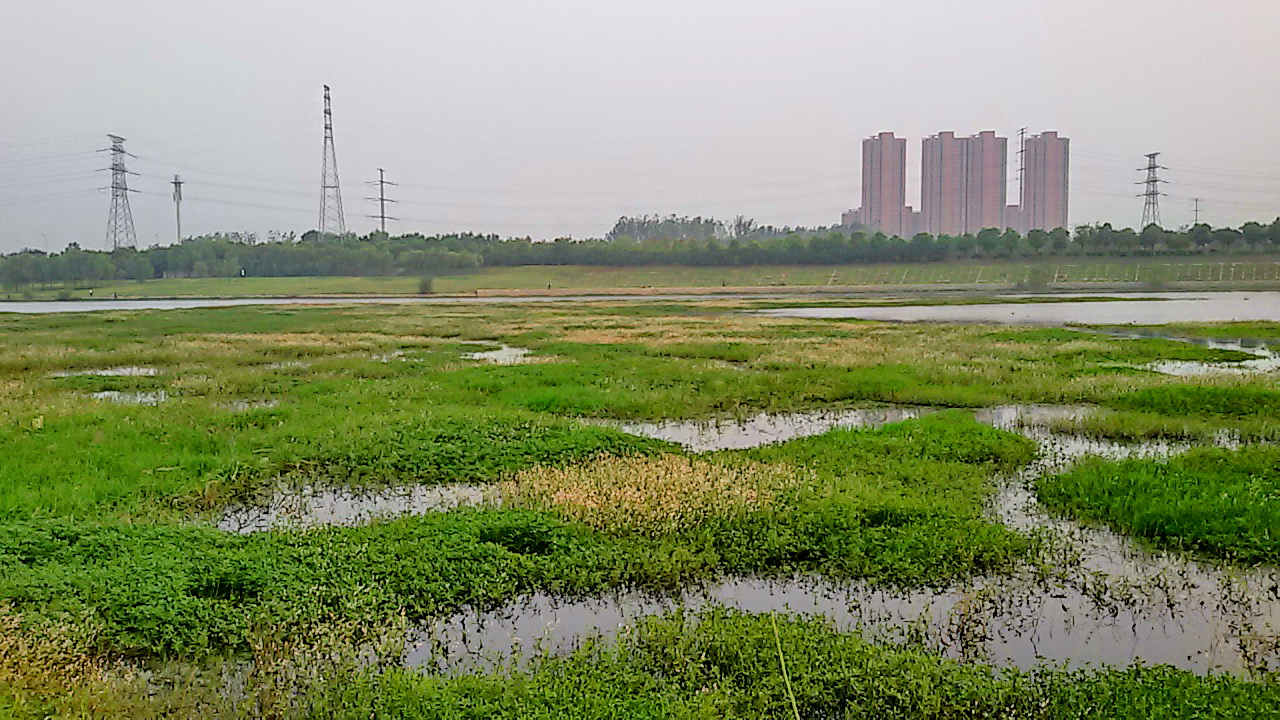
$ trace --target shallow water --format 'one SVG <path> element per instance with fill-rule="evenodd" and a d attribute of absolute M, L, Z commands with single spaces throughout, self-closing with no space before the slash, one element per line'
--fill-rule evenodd
<path fill-rule="evenodd" d="M 276 399 L 240 399 L 230 401 L 223 404 L 222 407 L 233 412 L 246 412 L 254 410 L 271 409 L 280 406 L 280 400 Z"/>
<path fill-rule="evenodd" d="M 514 365 L 535 362 L 530 349 L 499 344 L 498 348 L 491 350 L 471 352 L 462 355 L 463 359 L 477 360 L 497 365 Z"/>
<path fill-rule="evenodd" d="M 150 391 L 122 391 L 108 390 L 91 393 L 91 398 L 124 404 L 157 405 L 168 400 L 168 393 L 162 390 Z"/>
<path fill-rule="evenodd" d="M 60 371 L 51 373 L 50 377 L 96 376 L 103 377 L 135 377 L 154 376 L 158 374 L 158 369 L 151 367 L 129 366 L 100 369 L 90 369 L 71 371 Z"/>
<path fill-rule="evenodd" d="M 874 320 L 907 321 L 973 322 L 1011 324 L 1161 324 L 1187 322 L 1280 321 L 1280 292 L 1182 292 L 1178 293 L 1145 293 L 1145 297 L 1161 298 L 1154 300 L 1117 300 L 1102 302 L 1071 301 L 1016 304 L 991 304 L 878 307 L 804 307 L 761 310 L 760 314 L 776 317 L 817 318 L 850 318 Z"/>
<path fill-rule="evenodd" d="M 664 421 L 653 423 L 630 423 L 613 425 L 622 431 L 677 443 L 695 452 L 742 449 L 823 433 L 835 427 L 873 427 L 918 417 L 933 410 L 919 407 L 878 407 L 830 411 L 821 411 L 787 414 L 783 415 L 764 413 L 742 420 L 722 420 Z"/>
<path fill-rule="evenodd" d="M 1131 445 L 1052 432 L 1036 425 L 1060 419 L 1082 417 L 1090 408 L 1011 405 L 977 411 L 979 420 L 1028 435 L 1041 445 L 1040 459 L 1016 477 L 1006 478 L 991 502 L 990 515 L 1013 529 L 1043 533 L 1052 549 L 1051 568 L 1041 571 L 1027 567 L 1009 576 L 977 579 L 948 588 L 896 591 L 859 582 L 839 582 L 811 577 L 785 579 L 733 578 L 671 597 L 634 592 L 577 600 L 535 594 L 498 610 L 464 612 L 420 627 L 409 640 L 408 663 L 454 670 L 507 666 L 540 651 L 565 652 L 592 636 L 608 637 L 644 617 L 678 608 L 695 609 L 716 605 L 759 613 L 776 611 L 822 615 L 841 628 L 885 640 L 921 639 L 948 657 L 977 659 L 1026 669 L 1045 661 L 1063 665 L 1164 663 L 1199 672 L 1267 667 L 1280 670 L 1280 575 L 1275 568 L 1227 570 L 1176 554 L 1147 550 L 1106 528 L 1087 528 L 1049 515 L 1040 508 L 1027 484 L 1040 473 L 1060 471 L 1085 454 L 1109 457 L 1166 456 L 1187 446 L 1160 442 Z M 831 413 L 818 421 L 812 413 L 752 419 L 743 423 L 663 423 L 626 426 L 631 432 L 681 442 L 696 450 L 740 448 L 817 433 L 840 424 L 874 425 L 879 418 Z"/>
<path fill-rule="evenodd" d="M 1161 361 L 1149 364 L 1147 368 L 1169 375 L 1189 377 L 1216 375 L 1253 375 L 1270 373 L 1280 371 L 1280 356 L 1273 352 L 1266 343 L 1255 340 L 1228 340 L 1197 338 L 1186 338 L 1165 336 L 1165 339 L 1179 340 L 1215 349 L 1231 350 L 1251 354 L 1253 358 L 1237 362 Z"/>
<path fill-rule="evenodd" d="M 312 487 L 280 488 L 263 502 L 233 506 L 225 510 L 216 525 L 220 530 L 243 534 L 275 530 L 296 529 L 333 525 L 350 526 L 399 517 L 437 512 L 496 500 L 494 489 L 473 485 L 454 484 L 439 486 L 401 486 L 365 489 Z"/>

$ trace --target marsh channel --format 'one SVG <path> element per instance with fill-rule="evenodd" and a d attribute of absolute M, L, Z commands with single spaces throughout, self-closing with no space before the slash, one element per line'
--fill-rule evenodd
<path fill-rule="evenodd" d="M 630 590 L 586 599 L 534 594 L 498 609 L 470 609 L 412 629 L 406 652 L 406 663 L 434 671 L 457 672 L 517 666 L 540 653 L 566 653 L 589 638 L 607 639 L 624 627 L 650 615 L 719 606 L 750 612 L 819 615 L 843 630 L 855 630 L 879 642 L 919 642 L 948 657 L 1027 669 L 1045 663 L 1074 667 L 1093 665 L 1166 664 L 1195 672 L 1280 670 L 1280 570 L 1273 567 L 1238 568 L 1144 547 L 1106 528 L 1086 526 L 1053 516 L 1038 505 L 1030 484 L 1038 475 L 1063 471 L 1081 457 L 1166 457 L 1189 446 L 1164 442 L 1122 443 L 1049 430 L 1096 411 L 1088 406 L 1006 405 L 974 411 L 978 421 L 1027 436 L 1039 444 L 1038 459 L 1016 474 L 998 478 L 987 512 L 1010 528 L 1042 536 L 1049 550 L 1045 561 L 998 576 L 974 578 L 949 587 L 897 589 L 855 581 L 835 581 L 816 576 L 781 578 L 730 577 L 668 596 Z M 502 500 L 492 489 L 470 484 L 363 491 L 311 487 L 279 492 L 264 506 L 231 508 L 218 524 L 225 531 L 246 532 L 334 523 L 347 524 Z M 696 453 L 740 449 L 821 433 L 836 427 L 874 427 L 931 413 L 932 408 L 883 406 L 826 412 L 763 414 L 737 421 L 695 421 L 613 424 L 626 432 L 675 442 Z"/>
<path fill-rule="evenodd" d="M 1062 472 L 1082 457 L 1167 457 L 1191 446 L 1160 441 L 1122 443 L 1060 431 L 1098 409 L 1086 406 L 1008 405 L 975 410 L 978 421 L 1031 438 L 1040 446 L 1036 461 L 1015 474 L 999 477 L 987 509 L 991 518 L 1013 529 L 1041 536 L 1048 551 L 1042 561 L 999 576 L 973 578 L 951 586 L 902 589 L 806 575 L 786 578 L 730 577 L 665 596 L 630 590 L 586 598 L 566 598 L 537 593 L 500 608 L 473 608 L 411 629 L 405 662 L 432 671 L 459 672 L 517 666 L 542 653 L 566 653 L 591 638 L 605 640 L 645 616 L 719 606 L 755 613 L 807 614 L 824 617 L 838 629 L 854 630 L 881 642 L 918 642 L 948 657 L 1027 669 L 1046 663 L 1061 666 L 1164 664 L 1199 673 L 1280 671 L 1280 569 L 1270 566 L 1242 567 L 1149 548 L 1103 527 L 1087 526 L 1049 514 L 1036 500 L 1031 484 L 1041 475 Z M 353 523 L 503 501 L 491 486 L 450 485 L 367 490 L 306 487 L 281 490 L 261 505 L 229 508 L 217 525 L 228 532 L 255 532 L 287 527 Z M 674 442 L 695 453 L 742 449 L 822 433 L 836 427 L 876 427 L 933 412 L 933 407 L 885 406 L 758 416 L 737 420 L 610 423 L 624 432 Z M 1274 372 L 1280 361 L 1264 344 L 1253 341 L 1192 340 L 1213 347 L 1240 350 L 1256 356 L 1242 363 L 1157 362 L 1149 369 L 1172 375 Z M 530 361 L 526 351 L 501 345 L 498 350 L 473 354 L 472 359 L 500 363 Z M 932 308 L 876 308 L 875 316 L 939 320 Z M 1055 315 L 1057 303 L 1013 307 L 1012 312 L 1048 310 L 1045 322 L 1073 322 L 1090 318 Z M 1179 301 L 1150 303 L 1175 314 L 1139 320 L 1158 322 L 1185 318 Z M 980 321 L 983 305 L 939 309 Z M 842 308 L 821 308 L 803 317 L 841 317 Z M 1231 301 L 1280 310 L 1274 297 L 1264 303 L 1235 297 Z M 1158 337 L 1154 333 L 1121 331 L 1126 336 Z M 1108 323 L 1116 316 L 1108 312 L 1091 319 Z M 797 315 L 792 309 L 770 314 Z"/>

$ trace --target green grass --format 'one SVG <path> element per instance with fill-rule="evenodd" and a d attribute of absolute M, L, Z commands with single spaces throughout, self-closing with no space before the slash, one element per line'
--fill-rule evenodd
<path fill-rule="evenodd" d="M 1280 263 L 1272 256 L 1252 256 L 1236 261 L 1207 261 L 1202 258 L 1103 258 L 1047 257 L 1040 259 L 957 261 L 934 263 L 890 263 L 874 265 L 698 267 L 674 266 L 618 267 L 576 266 L 531 266 L 483 268 L 471 273 L 442 275 L 434 279 L 435 293 L 471 293 L 477 291 L 595 291 L 615 289 L 695 288 L 709 290 L 720 288 L 851 286 L 879 287 L 894 286 L 1012 286 L 1025 282 L 1042 269 L 1055 284 L 1151 283 L 1157 280 L 1199 286 L 1274 286 L 1280 283 Z M 142 282 L 122 281 L 106 283 L 92 290 L 94 298 L 295 296 L 384 294 L 418 295 L 418 277 L 400 277 L 319 277 L 159 279 Z M 89 289 L 66 290 L 54 287 L 32 289 L 33 298 L 89 297 Z"/>
<path fill-rule="evenodd" d="M 1171 434 L 1181 424 L 1201 438 L 1226 428 L 1265 438 L 1277 432 L 1276 391 L 1262 378 L 1223 384 L 1171 380 L 1139 369 L 1157 359 L 1209 360 L 1234 359 L 1224 352 L 1160 339 L 1127 340 L 1079 331 L 790 320 L 737 315 L 715 306 L 638 305 L 542 308 L 466 307 L 211 308 L 177 312 L 143 311 L 0 317 L 0 440 L 7 451 L 0 472 L 0 517 L 76 516 L 161 517 L 201 511 L 280 480 L 346 484 L 430 483 L 481 480 L 534 463 L 572 462 L 591 452 L 641 448 L 643 443 L 604 429 L 580 427 L 576 418 L 651 420 L 798 411 L 870 402 L 976 407 L 1008 402 L 1103 403 L 1126 412 L 1133 422 L 1100 424 L 1096 434 Z M 533 348 L 540 363 L 503 367 L 462 360 L 471 347 L 457 340 L 496 338 Z M 166 392 L 170 400 L 155 406 L 130 406 L 92 400 L 88 393 L 104 390 Z M 119 366 L 154 367 L 157 375 L 137 377 L 51 377 L 52 373 Z M 236 410 L 235 402 L 276 402 L 276 406 Z"/>
<path fill-rule="evenodd" d="M 1273 418 L 1280 417 L 1280 391 L 1268 386 L 1242 385 L 1224 385 L 1220 386 L 1180 384 L 1146 388 L 1118 395 L 1108 400 L 1108 404 L 1120 409 L 1153 412 L 1169 416 L 1214 416 L 1240 418 L 1259 416 Z"/>
<path fill-rule="evenodd" d="M 1280 345 L 1280 323 L 1272 322 L 1230 322 L 1209 324 L 1201 323 L 1175 323 L 1159 326 L 1128 326 L 1112 328 L 1113 330 L 1123 332 L 1146 331 L 1175 337 L 1196 338 L 1205 338 L 1228 341 L 1244 339 L 1261 341 L 1272 346 Z"/>
<path fill-rule="evenodd" d="M 790 698 L 793 694 L 801 718 L 1109 718 L 1257 718 L 1280 714 L 1280 694 L 1272 682 L 1253 683 L 1229 677 L 1200 677 L 1168 669 L 1016 672 L 995 672 L 981 665 L 966 665 L 907 648 L 879 647 L 851 634 L 837 633 L 817 619 L 780 619 L 776 641 L 770 617 L 712 609 L 694 617 L 679 614 L 647 620 L 616 643 L 588 647 L 563 658 L 548 658 L 512 676 L 423 677 L 398 671 L 368 676 L 349 685 L 329 684 L 330 696 L 315 700 L 311 713 L 327 717 L 561 718 L 566 717 L 691 718 L 749 717 L 786 719 L 794 717 Z M 782 644 L 791 689 L 784 681 L 776 644 Z"/>
<path fill-rule="evenodd" d="M 994 523 L 983 514 L 993 475 L 1027 463 L 1033 448 L 1027 440 L 977 424 L 959 410 L 871 431 L 839 430 L 758 449 L 710 454 L 703 461 L 796 470 L 805 480 L 760 505 L 746 504 L 675 530 L 644 534 L 625 527 L 593 528 L 551 508 L 480 507 L 346 527 L 233 536 L 208 524 L 221 507 L 283 484 L 358 486 L 501 482 L 517 471 L 587 465 L 600 456 L 683 454 L 676 447 L 581 421 L 733 417 L 891 402 L 966 408 L 1011 402 L 1090 403 L 1115 407 L 1091 431 L 1099 434 L 1210 436 L 1225 430 L 1272 438 L 1280 429 L 1270 379 L 1176 380 L 1139 370 L 1157 359 L 1232 359 L 1217 351 L 1165 340 L 1128 340 L 1081 330 L 768 318 L 739 312 L 741 302 L 726 299 L 682 302 L 581 303 L 550 306 L 403 306 L 261 307 L 0 316 L 0 623 L 22 616 L 16 638 L 57 637 L 61 627 L 92 638 L 74 658 L 126 656 L 158 660 L 260 657 L 262 628 L 375 627 L 391 618 L 428 620 L 470 605 L 492 607 L 537 591 L 575 596 L 632 587 L 678 592 L 721 576 L 806 572 L 891 586 L 945 583 L 1014 569 L 1036 558 L 1037 541 Z M 550 678 L 426 679 L 395 675 L 396 692 L 357 676 L 316 690 L 317 703 L 356 692 L 352 713 L 370 714 L 362 694 L 372 686 L 414 708 L 464 692 L 495 693 L 494 714 L 541 706 L 523 691 Z M 1151 672 L 1062 681 L 1105 692 L 1187 693 L 1206 702 L 1252 691 Z M 532 348 L 532 364 L 499 367 L 464 358 L 478 339 Z M 167 392 L 169 399 L 155 406 L 117 405 L 88 397 L 101 390 Z M 54 377 L 57 372 L 133 365 L 156 369 L 154 377 Z M 916 668 L 903 675 L 872 675 L 906 693 L 922 671 L 909 656 L 883 656 Z M 601 665 L 591 657 L 564 672 L 627 674 L 635 664 Z M 680 688 L 661 705 L 636 704 L 637 713 L 697 701 Z M 579 707 L 551 697 L 545 711 Z M 234 403 L 263 400 L 276 405 L 238 409 Z M 854 682 L 838 672 L 823 683 Z"/>
<path fill-rule="evenodd" d="M 874 431 L 837 431 L 759 451 L 751 456 L 762 461 L 811 466 L 816 481 L 797 490 L 788 502 L 710 521 L 693 528 L 657 537 L 595 532 L 581 524 L 559 520 L 553 513 L 502 509 L 478 509 L 402 519 L 364 527 L 234 536 L 203 527 L 40 518 L 0 524 L 0 599 L 33 616 L 51 619 L 88 613 L 104 622 L 100 648 L 114 653 L 188 655 L 245 648 L 247 624 L 253 620 L 301 623 L 337 616 L 368 623 L 399 611 L 419 620 L 470 605 L 492 605 L 533 589 L 581 594 L 630 585 L 672 590 L 691 580 L 728 574 L 809 571 L 914 585 L 1005 567 L 1030 549 L 1029 541 L 980 517 L 989 472 L 998 467 L 1017 467 L 1033 455 L 1030 441 L 976 424 L 965 416 L 944 414 Z M 520 464 L 538 461 L 517 444 L 492 435 Z"/>
<path fill-rule="evenodd" d="M 960 663 L 908 646 L 878 645 L 813 618 L 760 615 L 713 608 L 696 613 L 677 612 L 644 620 L 614 640 L 590 642 L 563 656 L 537 655 L 524 669 L 439 675 L 368 662 L 352 653 L 334 653 L 324 645 L 311 649 L 311 665 L 304 669 L 272 664 L 273 652 L 263 652 L 266 665 L 246 679 L 244 691 L 227 692 L 216 665 L 202 673 L 175 673 L 181 681 L 175 688 L 164 674 L 157 681 L 109 684 L 101 681 L 91 689 L 43 697 L 29 690 L 0 687 L 0 712 L 19 719 L 87 715 L 116 717 L 472 718 L 479 719 L 644 718 L 843 718 L 847 719 L 914 718 L 1078 720 L 1172 720 L 1208 718 L 1268 718 L 1280 715 L 1280 691 L 1273 678 L 1254 681 L 1228 675 L 1199 676 L 1169 668 L 995 670 L 985 665 Z"/>
<path fill-rule="evenodd" d="M 1050 506 L 1087 520 L 1104 522 L 1123 531 L 1165 545 L 1246 562 L 1277 562 L 1280 558 L 1280 450 L 1267 446 L 1254 446 L 1237 450 L 1199 449 L 1165 462 L 1156 460 L 1090 461 L 1064 474 L 1043 479 L 1038 487 L 1039 496 Z"/>

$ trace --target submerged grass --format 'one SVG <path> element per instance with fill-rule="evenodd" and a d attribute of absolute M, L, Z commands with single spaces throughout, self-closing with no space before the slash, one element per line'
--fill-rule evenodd
<path fill-rule="evenodd" d="M 0 708 L 17 718 L 56 716 L 138 717 L 411 718 L 728 718 L 968 718 L 1060 720 L 1124 720 L 1275 717 L 1280 711 L 1280 690 L 1273 680 L 1252 681 L 1224 675 L 1200 677 L 1166 667 L 1117 669 L 1005 671 L 948 660 L 909 646 L 877 645 L 812 618 L 749 614 L 714 608 L 695 614 L 677 613 L 646 619 L 610 643 L 589 642 L 564 656 L 541 655 L 526 667 L 508 672 L 426 675 L 384 663 L 324 637 L 307 642 L 302 655 L 313 661 L 300 669 L 266 648 L 262 665 L 244 678 L 243 687 L 229 687 L 219 672 L 191 675 L 185 685 L 125 683 L 109 677 L 96 683 L 92 703 L 85 700 L 81 684 L 55 681 L 50 689 L 66 691 L 42 695 L 29 688 L 0 689 Z"/>
<path fill-rule="evenodd" d="M 1041 498 L 1052 507 L 1087 520 L 1104 522 L 1128 533 L 1169 546 L 1245 562 L 1280 562 L 1280 449 L 1267 446 L 1254 446 L 1233 450 L 1214 448 L 1198 449 L 1167 461 L 1138 459 L 1115 462 L 1094 459 L 1066 473 L 1041 479 L 1037 489 Z"/>

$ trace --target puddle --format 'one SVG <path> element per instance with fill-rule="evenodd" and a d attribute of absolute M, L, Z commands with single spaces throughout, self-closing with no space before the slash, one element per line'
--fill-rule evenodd
<path fill-rule="evenodd" d="M 276 399 L 271 399 L 251 400 L 241 399 L 224 403 L 220 406 L 226 409 L 235 412 L 246 412 L 254 410 L 271 409 L 280 406 L 280 400 Z"/>
<path fill-rule="evenodd" d="M 284 369 L 294 369 L 310 367 L 311 362 L 295 361 L 283 361 L 263 364 L 258 366 L 263 369 L 277 370 Z"/>
<path fill-rule="evenodd" d="M 532 351 L 526 348 L 517 347 L 501 344 L 497 349 L 467 353 L 463 354 L 463 359 L 476 360 L 498 365 L 509 365 L 530 363 L 535 361 L 532 355 Z"/>
<path fill-rule="evenodd" d="M 1249 375 L 1270 373 L 1280 370 L 1280 356 L 1271 350 L 1266 342 L 1251 338 L 1227 339 L 1180 336 L 1158 332 L 1103 329 L 1104 334 L 1123 339 L 1160 339 L 1191 344 L 1211 349 L 1229 350 L 1252 355 L 1251 359 L 1232 362 L 1214 362 L 1167 360 L 1145 364 L 1143 368 L 1171 376 L 1194 377 L 1214 375 Z"/>
<path fill-rule="evenodd" d="M 130 366 L 122 366 L 103 369 L 90 369 L 71 371 L 62 371 L 51 373 L 49 377 L 67 377 L 86 376 L 109 377 L 147 377 L 154 376 L 159 373 L 158 369 L 152 367 Z"/>
<path fill-rule="evenodd" d="M 892 407 L 875 407 L 844 410 L 781 414 L 764 413 L 742 420 L 714 420 L 664 421 L 652 423 L 609 424 L 625 432 L 677 443 L 694 452 L 742 449 L 820 434 L 836 427 L 878 427 L 885 424 L 916 418 L 933 410 L 928 408 Z"/>
<path fill-rule="evenodd" d="M 915 418 L 938 411 L 930 407 L 881 406 L 877 407 L 781 414 L 762 413 L 743 420 L 698 420 L 608 424 L 625 432 L 677 443 L 691 451 L 702 452 L 743 449 L 821 434 L 835 427 L 874 427 Z M 1074 406 L 1022 404 L 995 406 L 975 411 L 978 420 L 1004 429 L 1013 430 L 1029 426 L 1044 425 L 1057 420 L 1079 420 L 1096 410 L 1089 406 Z"/>
<path fill-rule="evenodd" d="M 1221 374 L 1240 375 L 1249 375 L 1270 373 L 1280 370 L 1280 356 L 1273 352 L 1265 345 L 1246 345 L 1240 342 L 1216 341 L 1207 341 L 1200 344 L 1211 348 L 1233 350 L 1254 355 L 1251 359 L 1235 362 L 1162 361 L 1150 364 L 1148 368 L 1164 374 L 1179 376 L 1201 376 Z"/>
<path fill-rule="evenodd" d="M 260 504 L 234 506 L 226 510 L 216 524 L 223 531 L 244 534 L 274 530 L 304 528 L 332 525 L 350 526 L 409 515 L 418 515 L 480 504 L 489 500 L 496 501 L 496 488 L 471 485 L 456 484 L 439 486 L 401 486 L 369 489 L 305 487 L 280 489 L 268 500 Z"/>
<path fill-rule="evenodd" d="M 1108 457 L 1163 456 L 1187 449 L 1185 445 L 1162 442 L 1128 444 L 1052 432 L 1043 424 L 1092 412 L 1088 407 L 1011 405 L 976 411 L 978 420 L 1027 435 L 1041 445 L 1040 459 L 1015 477 L 1005 478 L 990 505 L 990 516 L 1017 530 L 1043 532 L 1053 550 L 1049 570 L 1024 568 L 1004 577 L 980 578 L 947 588 L 904 591 L 813 577 L 786 579 L 735 578 L 667 597 L 631 591 L 579 600 L 536 594 L 495 611 L 459 613 L 419 627 L 409 640 L 407 663 L 453 671 L 511 666 L 539 652 L 563 653 L 590 637 L 608 637 L 643 617 L 680 608 L 725 606 L 756 613 L 778 612 L 818 614 L 845 630 L 859 630 L 871 638 L 886 641 L 921 640 L 946 656 L 1029 669 L 1045 661 L 1072 667 L 1094 664 L 1168 664 L 1195 672 L 1280 669 L 1280 573 L 1275 568 L 1231 569 L 1201 563 L 1181 555 L 1148 550 L 1105 528 L 1091 528 L 1048 515 L 1037 503 L 1027 483 L 1038 474 L 1060 471 L 1085 454 Z M 870 425 L 911 416 L 926 410 L 889 408 L 883 416 L 862 415 L 863 411 L 750 418 L 740 423 L 661 423 L 623 426 L 628 431 L 675 441 L 697 450 L 741 448 L 817 433 L 838 425 Z"/>
<path fill-rule="evenodd" d="M 168 400 L 168 393 L 164 391 L 121 391 L 110 390 L 91 393 L 91 397 L 98 400 L 104 400 L 124 404 L 157 405 Z"/>

